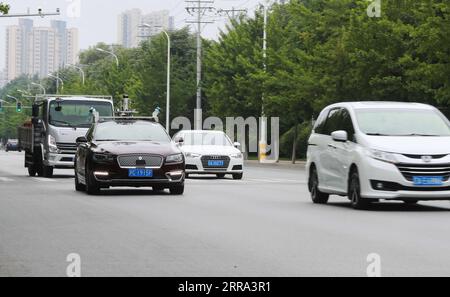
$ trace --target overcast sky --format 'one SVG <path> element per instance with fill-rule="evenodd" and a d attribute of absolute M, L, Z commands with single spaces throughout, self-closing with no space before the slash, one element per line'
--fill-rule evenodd
<path fill-rule="evenodd" d="M 11 8 L 10 13 L 23 13 L 30 9 L 30 12 L 36 12 L 40 6 L 45 12 L 52 12 L 59 8 L 61 9 L 61 16 L 57 17 L 33 18 L 35 22 L 35 26 L 49 26 L 51 20 L 58 19 L 67 21 L 69 27 L 74 27 L 79 28 L 80 48 L 85 49 L 99 42 L 113 43 L 117 43 L 117 16 L 123 11 L 134 8 L 139 8 L 144 12 L 149 12 L 167 9 L 175 19 L 175 24 L 177 28 L 185 26 L 185 21 L 189 16 L 185 9 L 186 4 L 184 0 L 0 0 L 10 4 Z M 213 5 L 218 9 L 245 8 L 252 14 L 254 10 L 262 0 L 216 0 Z M 6 26 L 19 23 L 16 18 L 0 18 L 0 69 L 3 69 L 5 65 L 5 34 Z M 225 21 L 225 17 L 217 19 L 216 23 L 205 26 L 203 33 L 203 37 L 215 38 Z"/>

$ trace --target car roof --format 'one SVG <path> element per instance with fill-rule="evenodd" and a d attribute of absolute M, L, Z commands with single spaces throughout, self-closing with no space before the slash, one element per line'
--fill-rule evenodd
<path fill-rule="evenodd" d="M 327 108 L 346 107 L 350 109 L 378 109 L 382 108 L 391 109 L 415 109 L 428 110 L 432 110 L 435 108 L 427 104 L 417 103 L 404 102 L 386 101 L 360 101 L 356 102 L 344 102 L 331 105 Z"/>

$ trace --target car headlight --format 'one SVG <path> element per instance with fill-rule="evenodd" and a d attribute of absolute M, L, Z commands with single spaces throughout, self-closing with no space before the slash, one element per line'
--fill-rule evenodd
<path fill-rule="evenodd" d="M 374 149 L 368 149 L 367 152 L 368 156 L 378 160 L 394 164 L 399 162 L 396 156 L 396 154 L 382 151 Z"/>
<path fill-rule="evenodd" d="M 54 137 L 51 135 L 49 135 L 48 138 L 48 143 L 49 151 L 52 153 L 57 153 L 58 151 L 57 145 L 55 137 Z"/>
<path fill-rule="evenodd" d="M 243 158 L 243 154 L 241 153 L 235 153 L 237 154 L 232 154 L 231 157 L 237 159 L 242 159 Z"/>
<path fill-rule="evenodd" d="M 110 162 L 114 160 L 114 156 L 109 154 L 99 153 L 94 153 L 93 156 L 93 160 L 97 162 Z"/>
<path fill-rule="evenodd" d="M 184 161 L 184 159 L 183 154 L 174 154 L 176 155 L 171 155 L 166 157 L 166 163 L 180 163 Z"/>
<path fill-rule="evenodd" d="M 191 158 L 197 158 L 201 157 L 201 154 L 187 152 L 186 155 L 186 157 Z"/>

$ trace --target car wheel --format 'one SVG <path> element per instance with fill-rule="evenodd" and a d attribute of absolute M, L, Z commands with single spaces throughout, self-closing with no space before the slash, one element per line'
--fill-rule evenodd
<path fill-rule="evenodd" d="M 329 194 L 321 192 L 319 189 L 319 181 L 317 171 L 315 167 L 313 167 L 311 171 L 311 173 L 309 183 L 309 187 L 312 201 L 316 204 L 325 204 L 328 202 L 329 198 Z"/>
<path fill-rule="evenodd" d="M 28 173 L 30 177 L 34 177 L 35 176 L 37 172 L 35 168 L 34 167 L 33 165 L 32 167 L 28 167 Z"/>
<path fill-rule="evenodd" d="M 184 189 L 185 187 L 183 183 L 182 185 L 178 185 L 170 187 L 170 194 L 173 195 L 183 195 L 184 193 Z"/>
<path fill-rule="evenodd" d="M 83 184 L 79 183 L 79 181 L 77 172 L 75 172 L 75 190 L 78 191 L 85 191 L 86 189 L 86 188 Z"/>
<path fill-rule="evenodd" d="M 233 179 L 236 180 L 242 180 L 243 178 L 243 173 L 238 173 L 240 174 L 233 174 Z"/>
<path fill-rule="evenodd" d="M 225 174 L 217 174 L 217 176 L 216 174 L 217 178 L 222 179 L 225 177 Z"/>
<path fill-rule="evenodd" d="M 350 175 L 349 187 L 348 192 L 348 196 L 351 201 L 351 204 L 354 209 L 363 210 L 368 208 L 370 203 L 370 201 L 365 199 L 361 197 L 361 191 L 359 175 L 357 170 L 355 168 Z"/>
<path fill-rule="evenodd" d="M 96 181 L 94 176 L 93 173 L 86 169 L 85 179 L 86 181 L 86 192 L 90 195 L 96 195 L 100 193 L 100 186 L 97 181 Z"/>
<path fill-rule="evenodd" d="M 53 171 L 54 171 L 53 167 L 49 166 L 45 166 L 44 164 L 43 168 L 42 173 L 43 171 L 43 177 L 48 178 L 52 178 L 53 176 Z"/>

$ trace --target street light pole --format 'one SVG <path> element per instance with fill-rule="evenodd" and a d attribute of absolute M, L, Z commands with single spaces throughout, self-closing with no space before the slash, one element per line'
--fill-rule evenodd
<path fill-rule="evenodd" d="M 85 83 L 85 73 L 83 69 L 82 68 L 72 64 L 67 64 L 67 66 L 72 67 L 80 71 L 82 80 L 82 84 L 84 87 Z"/>
<path fill-rule="evenodd" d="M 166 130 L 169 134 L 170 132 L 170 99 L 171 93 L 170 95 L 171 90 L 170 86 L 171 82 L 171 39 L 169 34 L 166 30 L 162 29 L 162 33 L 164 33 L 167 39 L 168 46 L 167 49 L 167 76 L 166 97 Z M 148 24 L 143 24 L 144 27 L 151 28 L 152 26 Z"/>
<path fill-rule="evenodd" d="M 266 161 L 267 155 L 267 117 L 266 119 L 264 104 L 265 98 L 264 89 L 263 91 L 262 98 L 261 123 L 260 131 L 259 152 L 259 160 L 262 164 Z M 264 11 L 263 12 L 264 23 L 263 34 L 263 64 L 264 72 L 268 71 L 267 70 L 267 33 L 268 13 L 268 9 L 270 4 L 270 0 L 266 0 L 263 7 Z"/>
<path fill-rule="evenodd" d="M 49 77 L 56 79 L 57 83 L 57 89 L 56 91 L 58 95 L 59 93 L 59 81 L 61 84 L 61 90 L 65 89 L 64 88 L 64 82 L 59 76 L 55 76 L 51 74 L 48 74 Z"/>
<path fill-rule="evenodd" d="M 97 51 L 101 52 L 106 53 L 114 57 L 116 61 L 117 69 L 119 66 L 119 60 L 116 54 L 112 53 L 114 52 L 107 51 L 101 48 L 96 48 Z"/>
<path fill-rule="evenodd" d="M 45 87 L 41 84 L 39 84 L 34 82 L 30 83 L 35 86 L 37 86 L 41 88 L 43 92 L 42 95 L 45 96 L 46 96 L 46 91 Z"/>

